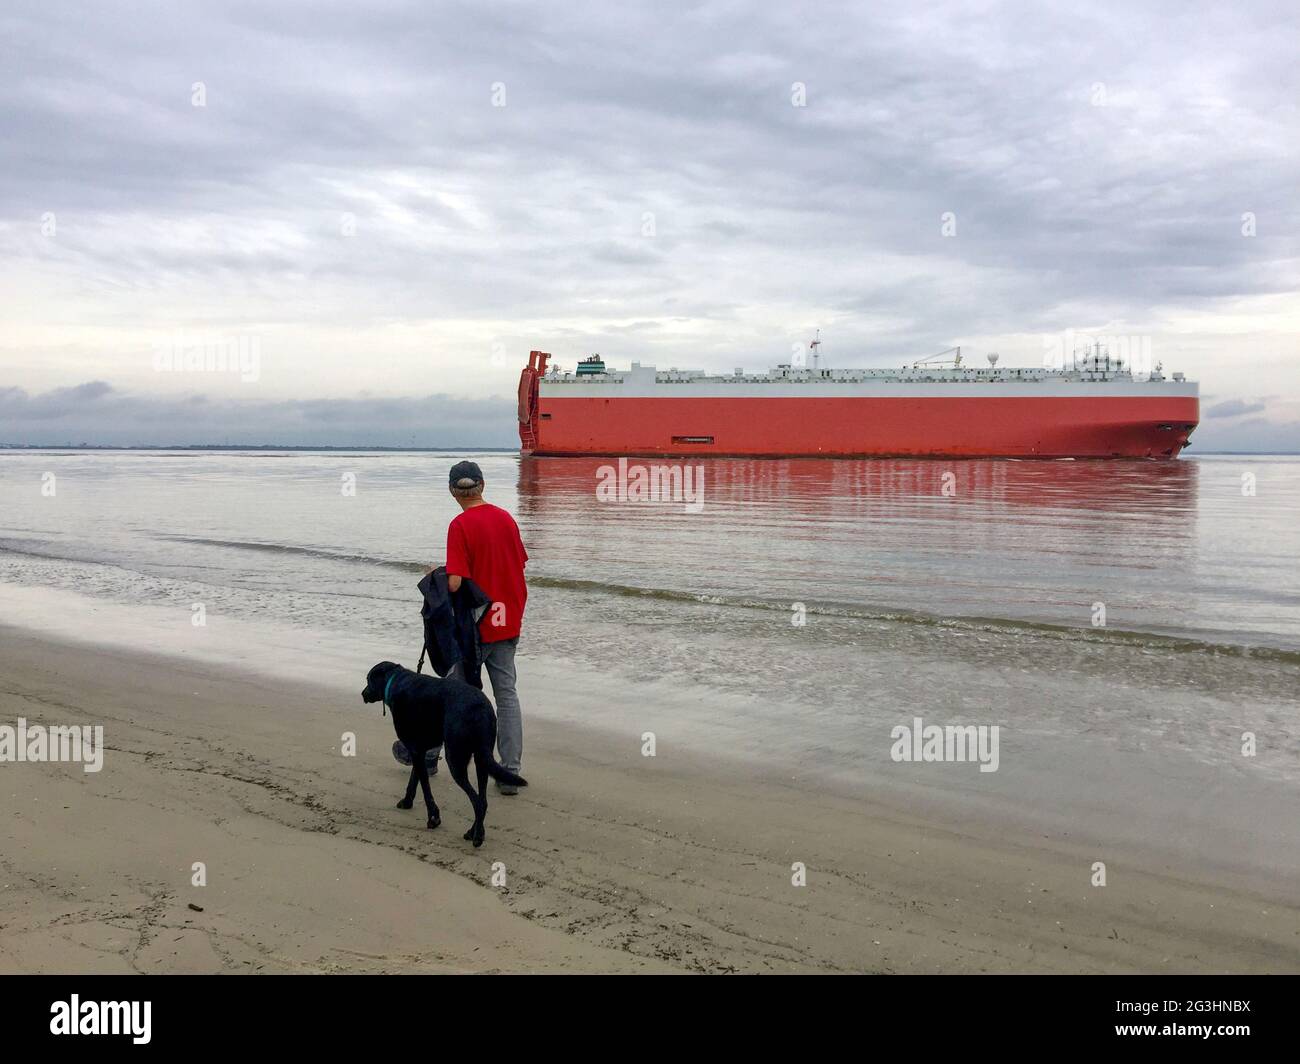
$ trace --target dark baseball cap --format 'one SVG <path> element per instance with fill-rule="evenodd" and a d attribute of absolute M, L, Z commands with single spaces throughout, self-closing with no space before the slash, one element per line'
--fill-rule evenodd
<path fill-rule="evenodd" d="M 476 484 L 484 482 L 483 474 L 479 466 L 474 462 L 466 460 L 457 463 L 450 469 L 449 482 L 451 487 L 457 486 L 459 481 L 468 479 Z"/>

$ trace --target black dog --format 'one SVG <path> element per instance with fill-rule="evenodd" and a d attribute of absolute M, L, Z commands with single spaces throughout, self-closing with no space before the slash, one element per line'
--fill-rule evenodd
<path fill-rule="evenodd" d="M 428 813 L 427 828 L 437 828 L 442 820 L 432 796 L 425 758 L 426 751 L 442 745 L 451 777 L 469 796 L 476 818 L 464 837 L 480 848 L 485 838 L 486 784 L 489 775 L 500 782 L 526 787 L 527 781 L 502 767 L 493 757 L 496 735 L 496 717 L 491 703 L 484 693 L 460 681 L 415 673 L 387 660 L 371 668 L 362 697 L 367 704 L 382 700 L 391 710 L 397 737 L 408 749 L 412 758 L 412 770 L 405 796 L 398 804 L 398 808 L 411 809 L 418 784 L 422 789 Z M 475 761 L 478 783 L 477 795 L 470 785 L 467 770 L 471 754 Z"/>

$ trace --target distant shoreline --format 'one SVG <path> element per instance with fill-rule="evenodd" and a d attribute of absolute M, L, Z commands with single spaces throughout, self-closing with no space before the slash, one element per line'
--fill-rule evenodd
<path fill-rule="evenodd" d="M 401 447 L 370 445 L 298 445 L 246 444 L 136 445 L 0 444 L 0 451 L 62 450 L 89 451 L 139 451 L 146 452 L 169 451 L 292 451 L 296 452 L 351 451 L 359 450 L 390 453 L 510 453 L 518 451 L 518 447 L 458 446 Z"/>

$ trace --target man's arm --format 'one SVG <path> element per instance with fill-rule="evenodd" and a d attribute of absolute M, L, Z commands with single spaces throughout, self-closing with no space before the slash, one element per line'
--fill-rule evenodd
<path fill-rule="evenodd" d="M 451 593 L 456 593 L 460 588 L 464 577 L 469 575 L 468 552 L 463 530 L 454 520 L 448 527 L 446 566 L 448 577 L 448 588 Z"/>

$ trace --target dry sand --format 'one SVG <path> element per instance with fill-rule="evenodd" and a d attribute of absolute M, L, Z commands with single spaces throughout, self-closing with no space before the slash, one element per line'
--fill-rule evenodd
<path fill-rule="evenodd" d="M 516 798 L 491 797 L 485 846 L 475 851 L 460 836 L 470 819 L 468 803 L 444 774 L 433 782 L 445 823 L 430 833 L 420 810 L 395 810 L 406 774 L 390 757 L 391 722 L 360 702 L 361 674 L 352 688 L 235 672 L 218 664 L 81 645 L 0 627 L 0 723 L 104 724 L 107 753 L 99 774 L 73 764 L 0 764 L 0 970 L 8 972 L 492 972 L 1185 972 L 1300 971 L 1300 914 L 1292 885 L 1179 869 L 1134 854 L 1110 863 L 1107 887 L 1089 886 L 1093 853 L 1023 829 L 992 830 L 959 817 L 927 822 L 860 795 L 828 793 L 807 777 L 791 782 L 749 765 L 693 752 L 643 758 L 638 736 L 529 720 L 525 773 L 534 783 Z M 356 732 L 357 756 L 341 756 L 342 734 Z M 206 864 L 207 886 L 191 886 L 193 862 Z M 807 886 L 791 885 L 794 862 L 807 866 Z M 558 693 L 529 689 L 525 663 L 525 702 Z M 492 885 L 495 864 L 506 885 Z"/>

